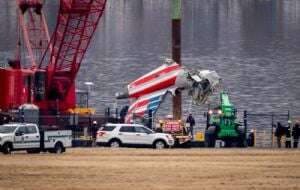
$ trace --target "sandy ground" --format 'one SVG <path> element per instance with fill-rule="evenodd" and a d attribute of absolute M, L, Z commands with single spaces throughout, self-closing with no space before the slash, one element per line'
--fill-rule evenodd
<path fill-rule="evenodd" d="M 290 189 L 300 189 L 300 150 L 240 149 L 177 149 L 167 150 L 137 149 L 120 149 L 112 150 L 108 148 L 76 148 L 72 149 L 68 149 L 66 153 L 62 155 L 48 154 L 29 155 L 25 153 L 16 153 L 7 156 L 0 154 L 0 190 L 18 189 L 39 190 L 67 189 L 71 190 L 82 189 L 94 189 L 107 190 L 114 189 L 118 190 L 153 189 L 188 189 Z"/>

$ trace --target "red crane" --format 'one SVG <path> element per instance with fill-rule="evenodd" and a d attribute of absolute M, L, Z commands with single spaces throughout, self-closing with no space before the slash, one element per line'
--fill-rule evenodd
<path fill-rule="evenodd" d="M 19 25 L 19 29 L 16 55 L 14 60 L 9 60 L 9 67 L 4 68 L 0 68 L 0 109 L 5 110 L 10 110 L 15 109 L 25 103 L 32 103 L 38 105 L 41 110 L 47 112 L 53 110 L 64 112 L 71 108 L 74 108 L 76 103 L 75 84 L 75 78 L 94 33 L 105 8 L 106 0 L 60 0 L 60 4 L 57 16 L 57 23 L 51 39 L 49 33 L 48 28 L 43 11 L 43 0 L 16 0 Z"/>

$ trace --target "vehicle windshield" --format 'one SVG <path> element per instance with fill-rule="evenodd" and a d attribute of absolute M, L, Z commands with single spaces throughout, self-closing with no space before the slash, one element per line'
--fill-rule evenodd
<path fill-rule="evenodd" d="M 99 130 L 102 131 L 113 131 L 114 130 L 116 126 L 102 126 L 102 128 L 101 126 Z"/>
<path fill-rule="evenodd" d="M 145 127 L 143 127 L 143 128 L 147 134 L 151 134 L 155 132 L 150 129 Z"/>
<path fill-rule="evenodd" d="M 17 127 L 15 126 L 0 126 L 0 133 L 9 134 L 9 133 L 13 133 L 14 131 Z"/>

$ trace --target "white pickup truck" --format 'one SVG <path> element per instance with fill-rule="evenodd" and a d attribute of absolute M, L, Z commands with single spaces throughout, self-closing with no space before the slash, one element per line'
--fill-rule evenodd
<path fill-rule="evenodd" d="M 40 131 L 36 124 L 22 123 L 15 123 L 11 124 L 0 125 L 0 150 L 5 154 L 9 154 L 13 151 L 21 150 L 25 150 L 29 153 L 38 153 L 42 151 L 48 151 L 51 153 L 61 153 L 65 152 L 65 147 L 71 147 L 72 143 L 72 131 L 68 130 L 46 131 Z"/>

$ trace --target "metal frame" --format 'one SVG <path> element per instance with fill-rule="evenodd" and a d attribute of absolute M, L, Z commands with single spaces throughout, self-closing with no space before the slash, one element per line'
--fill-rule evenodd
<path fill-rule="evenodd" d="M 57 25 L 50 42 L 51 46 L 49 44 L 47 51 L 44 55 L 42 60 L 39 65 L 40 69 L 46 70 L 47 74 L 46 91 L 55 90 L 63 97 L 65 97 L 73 84 L 77 73 L 92 37 L 97 27 L 99 21 L 104 11 L 106 0 L 68 0 L 70 1 L 60 0 L 60 9 L 57 19 Z M 46 60 L 44 56 L 50 55 L 50 61 Z"/>
<path fill-rule="evenodd" d="M 21 76 L 25 75 L 25 70 L 31 71 L 31 77 L 34 79 L 36 72 L 40 72 L 45 73 L 44 85 L 45 91 L 45 98 L 42 100 L 35 100 L 31 101 L 39 106 L 43 110 L 49 110 L 56 108 L 62 113 L 75 106 L 75 79 L 85 54 L 96 29 L 100 19 L 103 14 L 107 0 L 60 0 L 60 5 L 57 19 L 57 23 L 53 34 L 50 40 L 48 27 L 42 10 L 43 4 L 43 0 L 15 0 L 18 6 L 17 11 L 19 23 L 19 33 L 17 47 L 16 60 L 21 61 L 22 66 L 20 70 Z M 12 86 L 8 90 L 13 89 L 16 91 L 24 89 L 22 80 Z M 16 104 L 20 105 L 28 102 L 23 101 L 19 102 L 17 97 L 11 95 L 10 99 L 15 99 Z M 33 83 L 32 82 L 27 90 L 34 91 Z M 55 97 L 50 96 L 54 91 Z M 8 69 L 6 73 L 10 72 Z"/>

